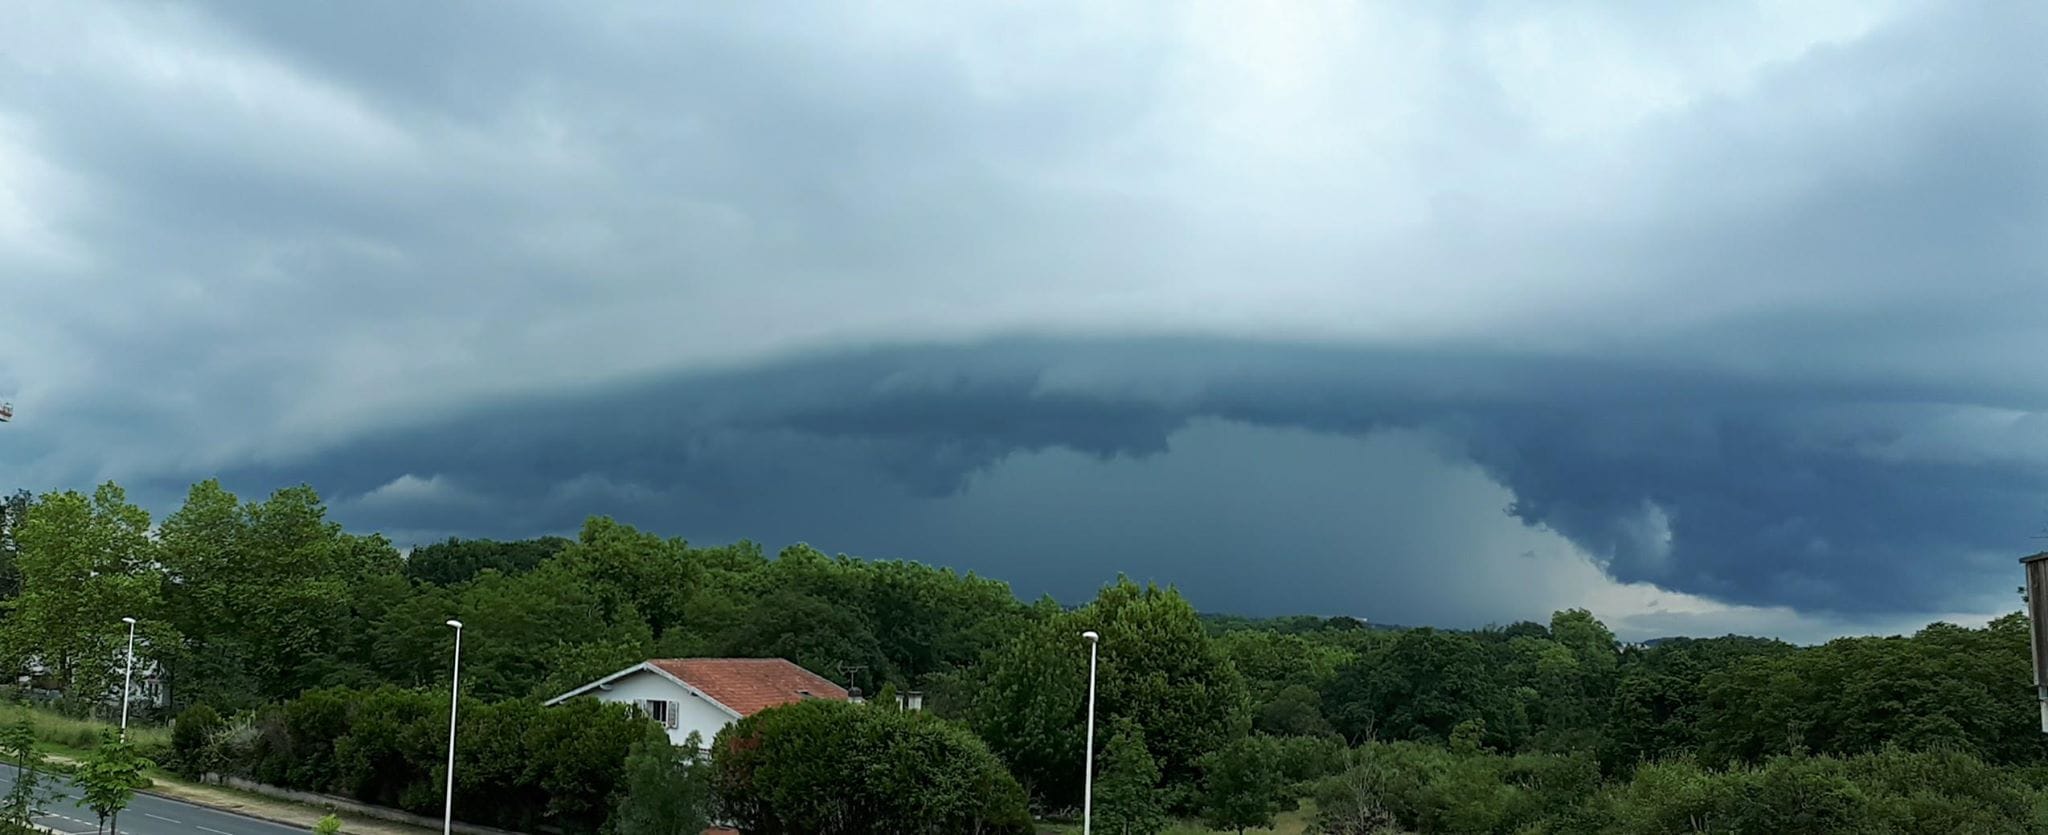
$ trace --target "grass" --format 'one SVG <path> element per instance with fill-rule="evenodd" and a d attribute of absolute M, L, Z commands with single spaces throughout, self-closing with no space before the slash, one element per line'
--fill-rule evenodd
<path fill-rule="evenodd" d="M 54 712 L 19 704 L 0 703 L 0 726 L 11 726 L 27 721 L 35 737 L 48 753 L 76 757 L 98 745 L 104 731 L 117 730 L 116 724 L 98 720 L 68 717 Z M 144 750 L 167 750 L 170 742 L 170 731 L 167 727 L 130 724 L 129 740 Z"/>
<path fill-rule="evenodd" d="M 1299 810 L 1279 813 L 1276 817 L 1274 828 L 1246 830 L 1266 835 L 1305 835 L 1314 815 L 1313 802 L 1304 800 Z M 1163 835 L 1235 835 L 1235 830 L 1219 830 L 1207 828 L 1194 821 L 1184 821 L 1168 827 Z M 1077 835 L 1082 830 L 1078 822 L 1054 824 L 1040 823 L 1039 830 L 1040 835 Z"/>

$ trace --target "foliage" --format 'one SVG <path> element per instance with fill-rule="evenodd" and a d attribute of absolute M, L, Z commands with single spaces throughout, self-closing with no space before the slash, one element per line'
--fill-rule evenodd
<path fill-rule="evenodd" d="M 719 733 L 713 747 L 714 781 L 722 815 L 743 831 L 760 835 L 799 835 L 1029 833 L 1023 790 L 979 740 L 958 726 L 924 713 L 878 710 L 842 702 L 813 700 L 772 708 L 740 720 Z"/>
<path fill-rule="evenodd" d="M 55 682 L 70 692 L 100 694 L 116 688 L 127 629 L 118 619 L 123 616 L 148 616 L 157 606 L 148 513 L 127 502 L 124 490 L 111 482 L 98 487 L 90 497 L 71 491 L 41 495 L 13 534 L 19 549 L 15 562 L 23 586 L 0 630 L 0 647 L 15 660 L 39 659 Z"/>
<path fill-rule="evenodd" d="M 1243 832 L 1247 828 L 1271 827 L 1275 813 L 1280 810 L 1281 793 L 1280 748 L 1270 737 L 1247 735 L 1205 756 L 1200 763 L 1203 769 L 1202 816 L 1211 826 Z"/>
<path fill-rule="evenodd" d="M 613 820 L 618 835 L 698 835 L 711 824 L 710 767 L 702 758 L 703 742 L 697 734 L 692 733 L 683 747 L 672 746 L 662 729 L 647 722 L 642 738 L 634 743 L 625 764 L 624 792 Z"/>
<path fill-rule="evenodd" d="M 1098 830 L 1109 835 L 1155 835 L 1165 828 L 1168 819 L 1158 790 L 1159 770 L 1145 747 L 1142 734 L 1127 720 L 1118 720 L 1111 728 L 1111 732 L 1099 758 L 1099 773 L 1095 780 L 1094 819 Z"/>
<path fill-rule="evenodd" d="M 343 825 L 341 820 L 337 815 L 330 813 L 319 819 L 309 830 L 316 835 L 338 835 Z"/>
<path fill-rule="evenodd" d="M 449 540 L 401 556 L 384 538 L 342 531 L 310 488 L 293 486 L 248 503 L 209 480 L 157 527 L 118 488 L 0 497 L 0 653 L 69 716 L 0 704 L 0 722 L 26 719 L 36 740 L 83 750 L 97 746 L 123 659 L 123 613 L 139 618 L 137 654 L 162 665 L 180 720 L 168 729 L 139 714 L 128 753 L 160 758 L 187 774 L 213 770 L 430 813 L 438 811 L 447 728 L 445 687 L 453 648 L 447 618 L 466 621 L 456 814 L 479 823 L 586 833 L 620 825 L 629 808 L 627 755 L 649 730 L 626 710 L 585 702 L 543 709 L 537 701 L 654 655 L 780 656 L 871 693 L 923 689 L 930 720 L 967 722 L 1043 809 L 1077 809 L 1088 668 L 1083 629 L 1101 632 L 1102 810 L 1138 809 L 1130 828 L 1150 826 L 1152 801 L 1169 813 L 1193 813 L 1224 777 L 1269 780 L 1277 808 L 1315 794 L 1319 828 L 1354 833 L 1391 825 L 1423 831 L 1583 832 L 1756 831 L 1781 818 L 1786 831 L 1991 832 L 2037 830 L 2048 759 L 2028 681 L 2027 621 L 2015 615 L 1975 629 L 1937 623 L 1910 637 L 1843 639 L 1812 648 L 1738 636 L 1625 645 L 1585 610 L 1468 632 L 1378 627 L 1352 618 L 1199 616 L 1176 591 L 1119 580 L 1082 608 L 1019 603 L 1003 583 L 908 562 L 865 561 L 796 544 L 771 556 L 750 541 L 705 548 L 596 516 L 571 539 Z M 867 747 L 974 742 L 944 723 L 891 730 Z M 666 775 L 646 746 L 633 759 L 638 780 Z M 1257 775 L 1224 767 L 1256 748 L 1269 755 Z M 893 774 L 879 766 L 860 780 L 889 786 Z"/>
<path fill-rule="evenodd" d="M 223 724 L 217 712 L 205 704 L 195 704 L 178 716 L 172 728 L 170 766 L 188 776 L 197 777 L 216 769 L 219 764 L 211 761 L 212 748 L 209 743 Z"/>
<path fill-rule="evenodd" d="M 579 699 L 548 709 L 529 699 L 492 703 L 464 699 L 458 715 L 455 814 L 463 820 L 522 831 L 551 826 L 573 834 L 600 831 L 613 810 L 631 745 L 642 738 L 648 723 L 626 706 Z M 448 694 L 385 687 L 367 691 L 321 690 L 259 713 L 247 749 L 229 756 L 228 772 L 287 788 L 339 794 L 362 801 L 430 815 L 441 809 L 448 726 Z"/>
<path fill-rule="evenodd" d="M 106 732 L 100 744 L 90 751 L 72 770 L 72 780 L 82 795 L 84 805 L 94 811 L 102 829 L 118 830 L 118 815 L 131 801 L 135 790 L 145 784 L 144 772 L 155 764 L 136 753 L 132 745 L 118 739 L 115 731 Z"/>
<path fill-rule="evenodd" d="M 1242 678 L 1204 630 L 1192 607 L 1176 591 L 1122 580 L 1103 589 L 1093 603 L 1069 613 L 1041 603 L 1038 619 L 989 662 L 973 712 L 976 729 L 1042 803 L 1063 809 L 1078 805 L 1080 775 L 1074 765 L 1086 699 L 1087 649 L 1079 634 L 1088 629 L 1099 632 L 1098 713 L 1107 724 L 1123 718 L 1143 732 L 1145 746 L 1159 766 L 1170 809 L 1191 806 L 1200 758 L 1246 733 L 1249 725 L 1249 698 Z"/>
<path fill-rule="evenodd" d="M 406 578 L 414 582 L 445 587 L 456 586 L 470 581 L 486 570 L 509 576 L 531 572 L 564 549 L 572 541 L 559 537 L 543 537 L 537 539 L 506 542 L 450 538 L 444 542 L 416 547 L 406 557 L 403 571 Z"/>
<path fill-rule="evenodd" d="M 24 721 L 0 730 L 0 754 L 15 765 L 9 790 L 0 800 L 0 829 L 18 835 L 39 832 L 35 819 L 43 813 L 44 805 L 55 797 L 55 790 L 48 782 L 45 759 L 36 746 L 33 726 Z"/>
<path fill-rule="evenodd" d="M 1524 705 L 1486 645 L 1472 637 L 1424 628 L 1402 632 L 1339 669 L 1323 696 L 1332 724 L 1350 740 L 1447 740 L 1454 725 L 1472 719 L 1483 720 L 1487 729 L 1486 745 L 1511 751 L 1525 739 L 1528 726 Z"/>
<path fill-rule="evenodd" d="M 1754 763 L 1770 756 L 1795 753 L 1854 754 L 1875 751 L 1892 744 L 1912 749 L 1955 749 L 1995 763 L 2041 762 L 2048 754 L 2048 744 L 2037 730 L 2038 710 L 2018 684 L 2029 680 L 2028 624 L 2015 614 L 1994 621 L 1982 630 L 1935 623 L 1912 637 L 1838 639 L 1820 647 L 1747 658 L 1709 676 L 1702 685 L 1703 705 L 1698 718 L 1701 758 L 1711 764 Z"/>

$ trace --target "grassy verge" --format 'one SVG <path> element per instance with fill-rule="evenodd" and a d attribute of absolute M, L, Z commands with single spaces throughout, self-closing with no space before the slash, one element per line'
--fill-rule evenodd
<path fill-rule="evenodd" d="M 117 725 L 99 720 L 68 717 L 49 711 L 20 704 L 0 703 L 0 725 L 9 726 L 27 721 L 37 740 L 55 753 L 61 750 L 80 754 L 98 745 L 103 732 L 117 729 Z M 144 749 L 167 749 L 170 741 L 170 731 L 167 727 L 130 724 L 129 740 Z"/>

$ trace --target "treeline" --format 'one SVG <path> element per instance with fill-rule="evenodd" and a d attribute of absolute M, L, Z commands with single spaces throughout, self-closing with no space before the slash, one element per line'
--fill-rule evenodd
<path fill-rule="evenodd" d="M 1082 607 L 1019 602 L 1003 583 L 905 562 L 859 560 L 795 546 L 771 557 L 751 542 L 705 548 L 593 517 L 573 539 L 431 543 L 403 555 L 381 536 L 345 533 L 304 486 L 249 503 L 206 481 L 157 526 L 114 486 L 0 502 L 0 652 L 20 667 L 39 662 L 45 684 L 96 702 L 117 677 L 123 614 L 139 616 L 147 655 L 163 665 L 175 711 L 203 705 L 218 723 L 199 746 L 216 771 L 428 810 L 437 773 L 432 715 L 444 716 L 451 616 L 465 620 L 464 695 L 478 700 L 470 740 L 502 740 L 459 771 L 458 795 L 525 791 L 526 804 L 457 807 L 468 820 L 591 831 L 623 821 L 629 758 L 652 776 L 672 771 L 652 753 L 627 757 L 637 737 L 596 718 L 573 740 L 541 733 L 563 714 L 537 702 L 650 656 L 779 656 L 863 689 L 923 689 L 929 715 L 882 726 L 871 714 L 822 709 L 802 721 L 845 724 L 798 737 L 847 739 L 847 751 L 901 752 L 905 739 L 1001 764 L 974 791 L 933 794 L 924 808 L 956 808 L 998 831 L 1016 824 L 1010 805 L 947 806 L 961 797 L 1018 797 L 1039 815 L 1071 815 L 1080 804 L 1088 629 L 1101 633 L 1097 810 L 1107 832 L 1155 832 L 1173 817 L 1202 817 L 1221 829 L 1265 825 L 1276 812 L 1315 798 L 1323 832 L 1396 825 L 1420 832 L 1997 831 L 1915 824 L 2036 808 L 2048 751 L 2036 726 L 2024 619 L 2013 615 L 1976 629 L 1936 624 L 1911 637 L 1843 639 L 1813 648 L 1736 636 L 1625 647 L 1587 611 L 1470 632 L 1378 627 L 1354 618 L 1200 616 L 1176 591 L 1117 580 Z M 718 740 L 722 783 L 700 786 L 709 804 L 766 796 L 789 830 L 849 815 L 849 798 L 883 798 L 845 772 L 741 768 L 739 753 L 795 720 L 750 723 L 750 736 Z M 1760 827 L 1824 784 L 1841 790 L 1847 812 L 1801 826 Z M 1926 798 L 1954 781 L 1984 789 L 1953 809 Z M 359 768 L 379 755 L 392 758 L 366 782 Z"/>
<path fill-rule="evenodd" d="M 1434 746 L 1417 743 L 1368 743 L 1353 752 L 1351 768 L 1319 784 L 1314 831 L 1336 835 L 1375 835 L 1382 832 L 1649 835 L 1657 833 L 1812 834 L 2016 835 L 2048 831 L 2048 799 L 2039 770 L 1992 766 L 1968 754 L 1949 750 L 1912 751 L 1894 747 L 1856 756 L 1781 756 L 1754 766 L 1710 769 L 1684 758 L 1640 765 L 1626 777 L 1604 778 L 1588 754 L 1500 754 L 1469 745 Z"/>
<path fill-rule="evenodd" d="M 591 518 L 577 538 L 506 543 L 453 541 L 417 548 L 406 558 L 383 536 L 350 534 L 325 518 L 325 508 L 310 487 L 286 488 L 259 502 L 244 502 L 211 480 L 194 486 L 183 505 L 157 526 L 112 483 L 88 495 L 62 491 L 3 505 L 16 510 L 0 514 L 0 576 L 19 580 L 0 625 L 0 655 L 19 669 L 38 661 L 49 686 L 94 698 L 116 684 L 126 633 L 119 617 L 138 617 L 147 657 L 162 665 L 174 710 L 200 702 L 225 711 L 279 702 L 320 687 L 435 687 L 448 678 L 450 616 L 465 621 L 465 692 L 489 700 L 553 695 L 651 656 L 785 657 L 832 679 L 875 690 L 888 682 L 911 688 L 928 676 L 968 665 L 1027 614 L 1004 584 L 911 563 L 834 558 L 799 544 L 771 558 L 751 542 L 702 549 L 601 518 Z"/>

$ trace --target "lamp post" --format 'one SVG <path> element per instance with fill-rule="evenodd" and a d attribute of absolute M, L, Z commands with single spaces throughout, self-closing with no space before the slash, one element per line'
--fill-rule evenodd
<path fill-rule="evenodd" d="M 1099 634 L 1093 630 L 1082 632 L 1082 637 L 1088 641 L 1090 651 L 1086 743 L 1084 754 L 1084 802 L 1083 835 L 1092 835 L 1092 777 L 1093 737 L 1095 722 L 1096 676 Z"/>
<path fill-rule="evenodd" d="M 450 835 L 452 828 L 452 810 L 454 779 L 457 712 L 459 704 L 459 685 L 462 624 L 460 620 L 450 619 L 445 624 L 455 630 L 454 657 L 451 678 L 451 696 L 450 719 L 443 835 Z"/>
<path fill-rule="evenodd" d="M 128 625 L 127 655 L 124 676 L 120 725 L 120 739 L 125 743 L 129 709 L 129 698 L 132 687 L 132 676 L 135 656 L 134 649 L 137 621 L 135 617 L 124 617 L 120 620 Z"/>

